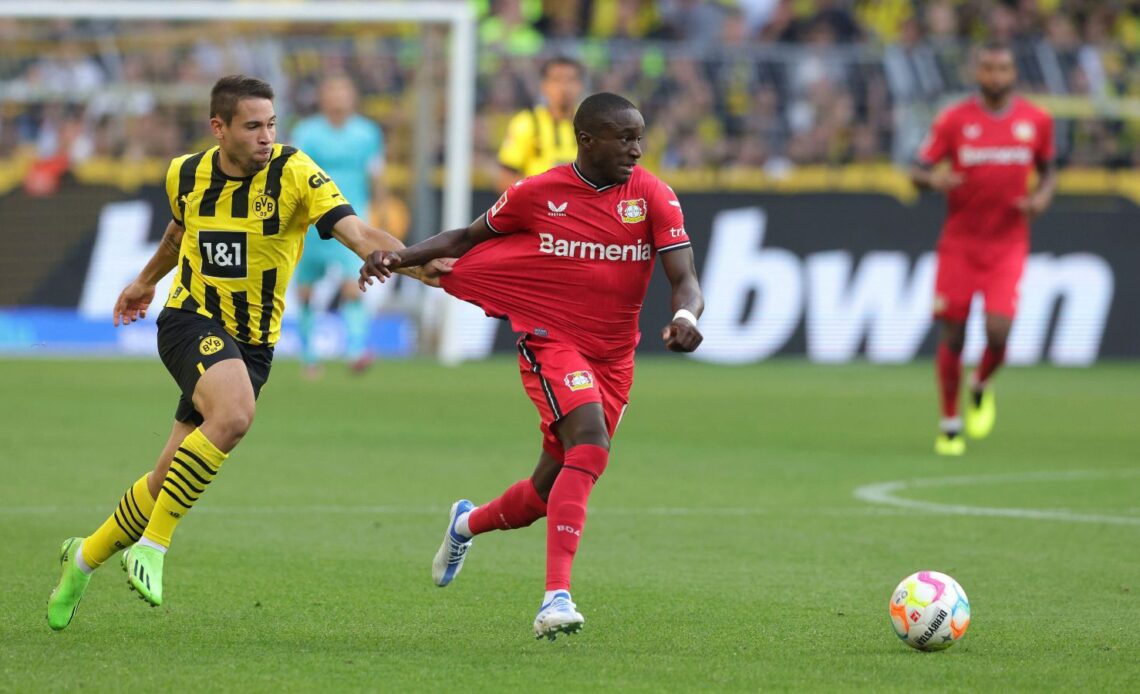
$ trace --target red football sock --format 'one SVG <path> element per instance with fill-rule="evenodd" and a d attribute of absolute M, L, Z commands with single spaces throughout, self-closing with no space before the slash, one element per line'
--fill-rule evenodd
<path fill-rule="evenodd" d="M 940 341 L 937 348 L 936 362 L 939 383 L 942 414 L 944 419 L 952 419 L 958 417 L 958 402 L 962 367 L 961 366 L 961 352 L 952 351 L 949 346 Z"/>
<path fill-rule="evenodd" d="M 1000 349 L 996 349 L 990 346 L 986 347 L 981 361 L 974 375 L 974 384 L 976 389 L 984 388 L 989 379 L 1004 362 L 1006 350 L 1004 344 Z"/>
<path fill-rule="evenodd" d="M 572 563 L 579 544 L 586 517 L 588 497 L 595 483 L 606 467 L 609 453 L 607 449 L 593 445 L 578 445 L 566 451 L 563 466 L 549 494 L 547 529 L 547 556 L 546 591 L 569 590 Z"/>
<path fill-rule="evenodd" d="M 533 485 L 532 481 L 528 478 L 515 483 L 497 498 L 472 510 L 468 518 L 468 526 L 473 536 L 496 529 L 505 530 L 527 527 L 547 513 L 547 504 L 539 496 Z"/>

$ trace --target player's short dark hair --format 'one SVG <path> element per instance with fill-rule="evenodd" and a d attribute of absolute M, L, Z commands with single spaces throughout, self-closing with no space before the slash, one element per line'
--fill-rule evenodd
<path fill-rule="evenodd" d="M 605 117 L 613 113 L 637 108 L 631 101 L 619 95 L 608 92 L 600 92 L 588 96 L 577 109 L 573 119 L 573 126 L 576 132 L 584 132 L 595 133 Z"/>
<path fill-rule="evenodd" d="M 540 75 L 542 79 L 546 79 L 551 69 L 558 66 L 568 66 L 575 69 L 579 78 L 584 77 L 585 69 L 582 63 L 575 59 L 567 56 L 557 56 L 548 59 L 542 63 L 540 70 Z"/>
<path fill-rule="evenodd" d="M 244 75 L 239 74 L 223 77 L 216 82 L 211 91 L 210 117 L 217 117 L 228 125 L 236 113 L 239 103 L 242 99 L 253 98 L 274 99 L 274 91 L 268 83 L 262 80 Z"/>

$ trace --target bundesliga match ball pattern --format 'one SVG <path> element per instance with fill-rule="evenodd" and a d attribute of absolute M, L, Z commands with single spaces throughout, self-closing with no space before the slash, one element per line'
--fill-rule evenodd
<path fill-rule="evenodd" d="M 946 574 L 932 571 L 920 571 L 905 578 L 894 591 L 889 607 L 890 618 L 896 634 L 911 647 L 924 651 L 937 651 L 950 647 L 964 635 L 970 623 L 970 606 L 965 592 L 955 580 Z"/>

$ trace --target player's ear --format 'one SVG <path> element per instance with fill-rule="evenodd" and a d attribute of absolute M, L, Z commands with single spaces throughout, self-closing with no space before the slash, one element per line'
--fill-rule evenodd
<path fill-rule="evenodd" d="M 577 132 L 577 140 L 579 148 L 590 149 L 593 142 L 593 137 L 586 131 L 582 130 Z"/>
<path fill-rule="evenodd" d="M 222 135 L 223 122 L 216 116 L 212 116 L 210 119 L 210 123 L 211 131 L 215 138 L 221 139 Z"/>

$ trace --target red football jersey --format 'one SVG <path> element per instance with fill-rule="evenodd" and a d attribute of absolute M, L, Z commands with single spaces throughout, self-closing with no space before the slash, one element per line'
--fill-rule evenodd
<path fill-rule="evenodd" d="M 484 215 L 488 226 L 500 236 L 478 245 L 459 259 L 451 273 L 443 276 L 441 285 L 448 293 L 482 307 L 488 315 L 508 318 L 515 331 L 567 341 L 588 358 L 617 359 L 626 355 L 637 345 L 639 312 L 644 301 L 656 254 L 690 246 L 678 198 L 667 185 L 638 166 L 626 183 L 598 187 L 581 175 L 575 164 L 567 164 L 515 183 Z"/>
<path fill-rule="evenodd" d="M 948 212 L 940 243 L 1003 246 L 1028 245 L 1029 229 L 1027 218 L 1017 207 L 1018 201 L 1028 196 L 1028 177 L 1038 164 L 1049 162 L 1054 158 L 1053 122 L 1047 113 L 1016 95 L 1003 112 L 994 113 L 987 110 L 976 95 L 948 108 L 939 115 L 918 154 L 921 163 L 932 165 L 948 157 L 954 170 L 964 176 L 964 182 L 947 193 Z"/>

